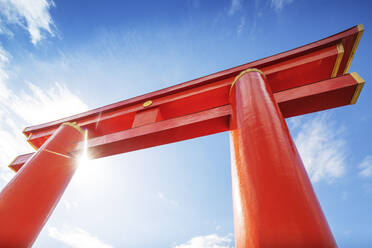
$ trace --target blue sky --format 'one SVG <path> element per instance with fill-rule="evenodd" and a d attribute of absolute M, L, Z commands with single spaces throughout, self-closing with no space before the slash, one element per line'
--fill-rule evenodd
<path fill-rule="evenodd" d="M 365 25 L 365 31 L 350 70 L 357 72 L 367 81 L 357 104 L 289 119 L 287 121 L 333 233 L 340 247 L 371 247 L 372 241 L 372 153 L 371 110 L 370 65 L 372 37 L 370 30 L 372 22 L 370 1 L 243 0 L 208 1 L 200 0 L 174 1 L 98 1 L 0 0 L 0 141 L 0 190 L 13 175 L 7 166 L 16 155 L 32 151 L 22 134 L 24 127 L 80 112 L 176 84 L 303 45 L 331 35 L 361 23 Z M 35 243 L 34 247 L 114 247 L 229 248 L 234 246 L 231 190 L 229 141 L 228 132 L 210 136 L 93 161 L 80 167 L 54 212 Z"/>

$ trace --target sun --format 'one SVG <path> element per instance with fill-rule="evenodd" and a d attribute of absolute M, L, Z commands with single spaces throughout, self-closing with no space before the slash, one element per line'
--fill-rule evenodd
<path fill-rule="evenodd" d="M 84 140 L 83 151 L 78 160 L 77 168 L 75 172 L 75 174 L 72 180 L 76 184 L 82 185 L 85 186 L 90 186 L 96 182 L 97 180 L 101 175 L 103 166 L 100 166 L 100 162 L 96 160 L 92 160 L 89 156 L 88 151 L 88 130 L 84 130 Z"/>

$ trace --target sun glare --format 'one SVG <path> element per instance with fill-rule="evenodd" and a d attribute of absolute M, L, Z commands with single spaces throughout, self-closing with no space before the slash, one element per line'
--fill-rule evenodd
<path fill-rule="evenodd" d="M 79 158 L 78 167 L 73 178 L 73 181 L 77 182 L 80 184 L 88 184 L 90 180 L 94 180 L 94 177 L 98 175 L 96 175 L 97 170 L 93 167 L 96 167 L 91 165 L 95 164 L 91 162 L 94 162 L 89 158 L 88 153 L 88 130 L 85 130 L 84 133 L 83 147 L 83 151 Z"/>
<path fill-rule="evenodd" d="M 110 173 L 108 172 L 104 163 L 105 159 L 91 159 L 88 150 L 88 132 L 86 129 L 84 132 L 83 151 L 79 159 L 78 166 L 72 180 L 73 184 L 82 187 L 86 187 L 91 188 L 96 186 L 100 183 L 106 183 L 108 178 L 110 178 Z"/>
<path fill-rule="evenodd" d="M 83 151 L 81 156 L 79 160 L 79 167 L 81 167 L 85 166 L 89 163 L 88 152 L 88 130 L 84 130 Z"/>

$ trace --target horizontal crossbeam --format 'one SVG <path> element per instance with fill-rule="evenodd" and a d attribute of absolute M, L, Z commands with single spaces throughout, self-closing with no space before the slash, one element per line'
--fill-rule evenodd
<path fill-rule="evenodd" d="M 231 113 L 231 107 L 226 99 L 225 101 L 216 102 L 212 108 L 166 119 L 159 115 L 160 111 L 156 111 L 159 105 L 140 112 L 141 116 L 148 114 L 150 122 L 124 130 L 90 138 L 88 141 L 88 147 L 89 153 L 92 158 L 98 158 L 156 146 L 230 130 L 229 122 Z M 351 73 L 346 75 L 274 93 L 274 97 L 278 104 L 284 117 L 289 117 L 323 110 L 355 103 L 357 99 L 364 82 L 357 73 Z M 22 166 L 32 155 L 32 153 L 19 156 L 8 166 L 16 171 L 19 170 Z M 77 154 L 82 148 L 84 144 L 79 144 Z M 132 118 L 134 124 L 137 118 Z M 162 112 L 166 113 L 163 108 Z M 175 101 L 173 98 L 171 102 Z"/>
<path fill-rule="evenodd" d="M 24 133 L 33 147 L 39 148 L 54 131 L 64 122 L 75 122 L 84 128 L 89 130 L 91 137 L 97 137 L 124 130 L 147 123 L 137 115 L 150 108 L 158 107 L 157 114 L 153 113 L 153 117 L 164 120 L 173 118 L 213 108 L 227 104 L 230 85 L 236 75 L 248 68 L 257 68 L 263 71 L 266 75 L 272 91 L 275 93 L 339 76 L 346 73 L 363 31 L 362 25 L 358 25 L 345 31 L 316 42 L 282 53 L 239 66 L 154 92 L 99 108 L 76 115 L 51 122 L 25 128 Z M 134 123 L 135 118 L 139 119 Z"/>

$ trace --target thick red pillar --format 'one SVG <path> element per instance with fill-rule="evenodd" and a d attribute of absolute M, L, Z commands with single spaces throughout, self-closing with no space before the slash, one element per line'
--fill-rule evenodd
<path fill-rule="evenodd" d="M 48 140 L 5 187 L 0 194 L 0 247 L 17 248 L 31 247 L 48 218 L 58 202 L 75 171 L 77 164 L 77 159 L 71 157 L 70 152 L 75 150 L 76 146 L 84 137 L 81 129 L 73 123 L 65 123 L 60 126 Z"/>
<path fill-rule="evenodd" d="M 302 162 L 299 156 L 284 119 L 262 72 L 256 69 L 248 69 L 239 75 L 234 81 L 230 94 L 230 100 L 233 107 L 233 117 L 231 121 L 231 139 L 232 173 L 234 216 L 235 239 L 237 248 L 272 247 L 313 247 L 337 247 L 334 239 L 324 216 Z"/>

